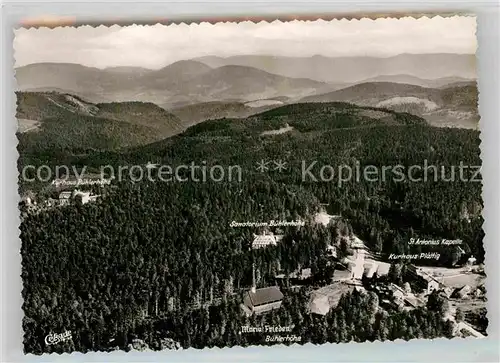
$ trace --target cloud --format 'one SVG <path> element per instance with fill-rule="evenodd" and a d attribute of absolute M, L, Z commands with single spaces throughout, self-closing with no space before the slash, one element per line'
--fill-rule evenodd
<path fill-rule="evenodd" d="M 444 18 L 438 16 L 431 18 L 424 17 L 417 19 L 409 17 L 398 19 L 388 18 L 352 20 L 271 22 L 217 23 L 184 24 L 144 26 L 110 27 L 64 27 L 52 29 L 45 28 L 17 29 L 14 43 L 16 66 L 40 62 L 60 62 L 77 63 L 101 68 L 111 66 L 139 66 L 151 68 L 159 68 L 175 61 L 209 55 L 227 56 L 249 54 L 260 54 L 290 56 L 309 56 L 316 55 L 333 56 L 360 55 L 389 56 L 404 53 L 474 53 L 476 49 L 476 17 L 459 16 Z"/>

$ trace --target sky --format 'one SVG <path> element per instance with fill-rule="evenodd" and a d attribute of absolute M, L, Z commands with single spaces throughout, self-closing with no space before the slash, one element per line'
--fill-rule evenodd
<path fill-rule="evenodd" d="M 135 66 L 156 69 L 163 67 L 176 61 L 210 55 L 227 56 L 253 54 L 306 57 L 316 55 L 335 57 L 344 56 L 369 56 L 384 57 L 405 53 L 449 53 L 474 54 L 477 46 L 476 35 L 476 18 L 472 16 L 436 17 L 430 18 L 387 18 L 354 20 L 267 22 L 217 23 L 183 24 L 143 26 L 139 25 L 106 27 L 102 26 L 94 28 L 89 26 L 72 27 L 15 29 L 14 47 L 16 67 L 34 63 L 45 62 L 77 63 L 88 66 L 100 68 L 116 66 Z"/>

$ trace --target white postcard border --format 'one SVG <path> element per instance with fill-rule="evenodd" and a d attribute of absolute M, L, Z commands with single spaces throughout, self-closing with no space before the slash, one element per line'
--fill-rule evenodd
<path fill-rule="evenodd" d="M 281 361 L 291 362 L 356 361 L 455 361 L 498 361 L 498 281 L 500 221 L 499 187 L 500 181 L 498 169 L 499 157 L 500 116 L 498 102 L 499 96 L 499 13 L 493 2 L 478 2 L 473 6 L 464 2 L 440 1 L 418 4 L 406 1 L 365 1 L 362 5 L 345 2 L 319 2 L 311 3 L 283 2 L 199 2 L 195 3 L 171 2 L 167 4 L 151 3 L 127 3 L 90 4 L 74 2 L 70 4 L 42 3 L 23 5 L 11 3 L 3 8 L 2 58 L 2 169 L 3 173 L 1 193 L 2 207 L 2 241 L 1 245 L 2 287 L 1 297 L 2 315 L 1 349 L 2 361 L 12 362 L 73 361 L 89 362 L 162 361 L 188 362 Z M 99 19 L 135 16 L 140 19 L 167 13 L 170 18 L 191 15 L 195 18 L 218 15 L 235 16 L 246 14 L 316 14 L 359 10 L 385 12 L 398 9 L 435 10 L 457 9 L 467 7 L 478 15 L 478 61 L 480 100 L 481 155 L 483 160 L 483 179 L 484 221 L 488 300 L 489 338 L 480 340 L 440 339 L 433 341 L 420 340 L 388 342 L 312 345 L 285 347 L 281 346 L 269 347 L 232 348 L 177 351 L 173 352 L 129 353 L 124 352 L 26 356 L 22 352 L 22 329 L 21 266 L 19 232 L 18 228 L 20 221 L 17 211 L 17 164 L 15 107 L 12 41 L 14 36 L 12 30 L 21 18 L 42 14 L 65 15 L 79 14 L 90 19 Z"/>

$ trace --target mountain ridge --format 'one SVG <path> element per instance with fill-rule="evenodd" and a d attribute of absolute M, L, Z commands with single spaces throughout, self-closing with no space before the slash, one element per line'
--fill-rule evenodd
<path fill-rule="evenodd" d="M 450 87 L 438 88 L 429 88 L 408 84 L 384 82 L 368 82 L 358 84 L 342 89 L 322 94 L 305 97 L 300 102 L 335 102 L 348 101 L 363 106 L 383 107 L 402 112 L 409 112 L 423 117 L 436 126 L 458 126 L 472 128 L 476 128 L 479 117 L 477 106 L 478 102 L 478 92 L 476 83 L 459 84 Z"/>
<path fill-rule="evenodd" d="M 230 64 L 246 65 L 265 70 L 269 72 L 290 77 L 306 78 L 329 82 L 341 82 L 354 83 L 385 74 L 407 74 L 421 78 L 438 78 L 452 76 L 468 78 L 476 78 L 475 54 L 436 53 L 422 54 L 413 54 L 406 53 L 387 57 L 360 56 L 340 57 L 327 57 L 323 56 L 313 57 L 292 57 L 257 55 L 244 55 L 225 57 L 209 56 L 194 58 L 212 67 Z"/>
<path fill-rule="evenodd" d="M 268 73 L 259 73 L 260 80 L 254 80 L 255 83 L 266 83 L 270 92 L 250 92 L 249 96 L 238 101 L 284 96 L 295 98 L 342 88 L 357 83 L 379 77 L 394 81 L 398 76 L 413 77 L 413 83 L 424 86 L 440 86 L 446 82 L 446 77 L 453 77 L 452 81 L 461 81 L 475 78 L 475 55 L 437 53 L 435 54 L 404 54 L 385 58 L 375 57 L 341 57 L 331 58 L 323 56 L 307 57 L 293 57 L 246 55 L 223 58 L 210 56 L 178 61 L 156 70 L 148 70 L 138 67 L 112 67 L 102 69 L 69 63 L 36 63 L 16 68 L 16 76 L 19 90 L 44 89 L 59 89 L 78 94 L 87 95 L 95 94 L 91 101 L 99 101 L 99 96 L 104 101 L 132 101 L 136 100 L 171 105 L 216 101 L 236 101 L 235 97 L 227 92 L 208 92 L 208 88 L 218 89 L 224 82 L 228 89 L 235 88 L 236 79 L 228 79 L 218 68 L 232 66 L 224 69 L 229 71 L 236 66 L 247 67 L 247 73 L 256 74 L 258 70 Z M 278 82 L 295 85 L 294 89 L 287 89 Z M 209 71 L 220 75 L 220 79 L 210 78 Z M 195 77 L 200 77 L 198 82 L 202 87 L 196 88 Z M 304 86 L 290 79 L 300 79 Z M 269 78 L 275 79 L 275 84 L 269 84 Z M 287 77 L 286 82 L 280 77 Z M 257 88 L 257 84 L 250 87 Z"/>
<path fill-rule="evenodd" d="M 299 98 L 330 87 L 326 83 L 305 79 L 298 79 L 276 75 L 256 68 L 240 66 L 229 66 L 219 69 L 213 69 L 199 62 L 188 60 L 174 63 L 159 70 L 149 71 L 144 74 L 133 74 L 87 67 L 79 65 L 65 64 L 59 69 L 59 64 L 37 64 L 19 68 L 15 72 L 19 91 L 36 89 L 51 90 L 64 90 L 72 94 L 93 95 L 92 101 L 112 101 L 116 102 L 131 101 L 151 102 L 163 105 L 168 104 L 172 105 L 236 99 L 235 94 L 243 101 L 282 96 Z"/>

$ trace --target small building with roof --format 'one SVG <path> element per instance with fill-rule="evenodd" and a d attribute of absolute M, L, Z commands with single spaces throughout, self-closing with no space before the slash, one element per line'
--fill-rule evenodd
<path fill-rule="evenodd" d="M 408 271 L 414 278 L 416 283 L 420 285 L 426 292 L 428 294 L 432 293 L 433 291 L 438 290 L 442 287 L 445 288 L 444 284 L 441 283 L 433 276 L 419 268 L 413 265 L 410 265 Z"/>
<path fill-rule="evenodd" d="M 311 299 L 309 306 L 309 311 L 314 314 L 321 315 L 325 315 L 329 312 L 331 307 L 330 305 L 329 296 L 323 295 L 319 296 Z"/>
<path fill-rule="evenodd" d="M 79 199 L 83 205 L 91 201 L 95 201 L 98 196 L 91 196 L 91 193 L 76 189 L 72 191 L 62 191 L 59 195 L 59 205 L 66 205 L 70 204 L 71 200 Z"/>
<path fill-rule="evenodd" d="M 393 304 L 396 306 L 407 310 L 416 308 L 425 304 L 424 301 L 415 296 L 413 293 L 406 291 L 402 288 L 394 283 L 390 283 L 388 287 L 393 299 Z"/>
<path fill-rule="evenodd" d="M 471 288 L 469 285 L 465 285 L 461 287 L 456 289 L 452 294 L 451 296 L 454 298 L 458 298 L 463 299 L 467 297 L 467 295 L 471 292 Z"/>
<path fill-rule="evenodd" d="M 287 277 L 290 283 L 300 285 L 308 283 L 311 280 L 312 276 L 311 268 L 307 268 L 303 269 L 299 267 L 297 270 L 289 274 L 282 273 L 275 276 L 276 280 L 281 282 L 282 284 L 286 281 Z"/>
<path fill-rule="evenodd" d="M 65 205 L 69 204 L 72 196 L 72 192 L 70 191 L 64 191 L 59 194 L 59 204 L 61 205 Z"/>
<path fill-rule="evenodd" d="M 345 294 L 352 292 L 355 288 L 352 284 L 345 282 L 339 282 L 341 281 L 325 286 L 316 290 L 311 293 L 310 298 L 308 305 L 308 311 L 315 314 L 322 315 L 326 315 L 330 310 L 335 308 L 338 304 L 341 297 Z"/>
<path fill-rule="evenodd" d="M 406 295 L 405 291 L 397 285 L 393 283 L 389 283 L 389 288 L 392 293 L 394 299 L 400 301 L 404 301 L 404 299 Z"/>
<path fill-rule="evenodd" d="M 364 249 L 365 247 L 364 242 L 356 236 L 354 234 L 351 238 L 351 245 L 350 247 L 354 249 Z"/>
<path fill-rule="evenodd" d="M 472 271 L 473 266 L 475 265 L 477 260 L 476 259 L 472 254 L 467 260 L 467 261 L 465 265 L 465 270 L 468 272 Z"/>
<path fill-rule="evenodd" d="M 281 306 L 283 298 L 283 294 L 278 287 L 274 286 L 270 287 L 261 288 L 257 289 L 253 287 L 252 289 L 244 293 L 243 302 L 244 307 L 252 314 L 261 314 L 275 309 L 279 309 Z"/>

